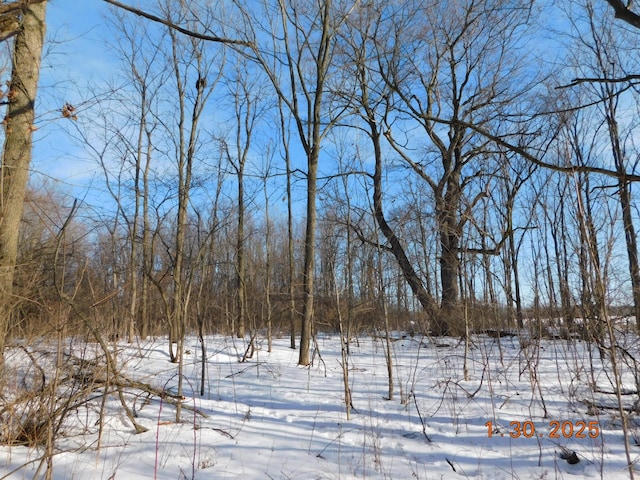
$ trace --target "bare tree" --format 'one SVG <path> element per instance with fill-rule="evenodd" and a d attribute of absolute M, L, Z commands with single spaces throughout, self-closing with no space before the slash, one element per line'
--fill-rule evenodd
<path fill-rule="evenodd" d="M 604 100 L 602 104 L 602 111 L 606 124 L 611 152 L 616 171 L 619 175 L 617 189 L 619 202 L 622 213 L 622 218 L 629 269 L 637 326 L 640 328 L 640 264 L 635 226 L 633 220 L 633 206 L 630 182 L 624 177 L 628 166 L 631 162 L 629 148 L 631 134 L 627 129 L 626 133 L 620 123 L 619 90 L 612 83 L 601 83 L 599 87 L 599 96 Z M 620 53 L 611 42 L 611 32 L 601 26 L 596 26 L 593 9 L 589 8 L 593 52 L 597 56 L 596 61 L 601 73 L 605 76 L 616 76 L 615 70 L 609 74 L 609 70 L 622 63 L 621 58 L 613 60 Z"/>
<path fill-rule="evenodd" d="M 525 4 L 507 10 L 491 2 L 465 2 L 453 4 L 415 4 L 384 8 L 374 3 L 364 4 L 350 20 L 352 28 L 345 43 L 356 83 L 356 98 L 367 133 L 372 141 L 376 168 L 373 176 L 375 217 L 414 295 L 432 318 L 432 333 L 448 334 L 458 306 L 461 256 L 467 254 L 497 254 L 505 239 L 495 238 L 488 244 L 483 236 L 476 245 L 463 245 L 464 230 L 479 224 L 473 218 L 478 204 L 484 199 L 499 162 L 491 141 L 476 134 L 469 124 L 488 126 L 524 92 L 513 84 L 519 65 L 510 52 L 526 22 L 530 11 Z M 386 218 L 383 205 L 383 177 L 389 157 L 389 145 L 407 167 L 429 186 L 439 239 L 440 285 L 441 301 L 439 307 L 412 263 L 394 226 Z M 345 81 L 342 95 L 347 101 L 354 81 Z"/>
<path fill-rule="evenodd" d="M 453 333 L 453 324 L 459 305 L 459 286 L 461 255 L 498 252 L 505 239 L 497 239 L 495 244 L 471 246 L 462 244 L 464 230 L 475 223 L 472 219 L 477 205 L 487 194 L 488 180 L 496 166 L 495 148 L 487 137 L 480 137 L 469 125 L 490 127 L 523 93 L 523 85 L 515 85 L 514 81 L 519 75 L 519 60 L 511 52 L 520 39 L 531 12 L 529 2 L 509 6 L 483 1 L 456 3 L 433 3 L 415 6 L 416 10 L 398 9 L 386 29 L 377 31 L 378 64 L 376 68 L 390 89 L 389 108 L 384 115 L 384 137 L 403 162 L 430 187 L 433 193 L 435 217 L 439 234 L 440 278 L 441 290 L 440 309 L 432 325 L 432 332 L 439 335 Z M 391 45 L 387 38 L 395 38 Z"/>
<path fill-rule="evenodd" d="M 317 177 L 323 139 L 337 118 L 326 98 L 327 89 L 333 67 L 332 62 L 338 29 L 351 8 L 333 0 L 323 0 L 318 3 L 302 0 L 291 3 L 280 0 L 274 4 L 267 2 L 252 11 L 240 6 L 248 32 L 248 44 L 255 45 L 252 55 L 254 60 L 261 65 L 275 89 L 277 95 L 291 115 L 295 131 L 306 157 L 306 228 L 304 245 L 303 292 L 303 316 L 300 345 L 299 364 L 306 365 L 310 363 L 310 345 L 313 323 L 316 219 Z M 274 43 L 269 46 L 262 46 L 260 30 L 272 32 L 268 40 Z M 265 20 L 271 24 L 264 26 Z"/>
<path fill-rule="evenodd" d="M 380 230 L 390 245 L 384 247 L 394 255 L 405 279 L 417 299 L 426 311 L 434 311 L 435 302 L 430 292 L 426 290 L 422 280 L 414 268 L 399 237 L 387 220 L 384 207 L 384 179 L 385 155 L 383 144 L 383 121 L 390 108 L 389 100 L 392 90 L 377 70 L 380 56 L 384 55 L 384 46 L 379 52 L 377 43 L 378 35 L 383 38 L 387 32 L 381 33 L 383 26 L 378 23 L 384 17 L 374 9 L 372 3 L 371 8 L 363 7 L 348 22 L 348 28 L 343 39 L 343 54 L 345 58 L 344 87 L 339 92 L 346 104 L 355 104 L 364 125 L 364 129 L 371 142 L 375 164 L 374 172 L 371 177 L 373 182 L 373 213 Z M 371 291 L 377 290 L 377 282 L 373 281 L 371 285 Z M 380 249 L 379 241 L 373 244 Z M 348 82 L 346 78 L 355 79 Z"/>
<path fill-rule="evenodd" d="M 185 42 L 174 30 L 170 29 L 169 34 L 171 41 L 169 56 L 177 102 L 176 124 L 177 130 L 174 142 L 177 176 L 177 212 L 174 235 L 174 246 L 172 266 L 172 307 L 170 316 L 172 340 L 176 340 L 178 345 L 176 353 L 171 352 L 171 359 L 181 364 L 188 299 L 186 295 L 188 287 L 185 283 L 185 272 L 188 267 L 185 263 L 185 241 L 194 169 L 197 158 L 199 142 L 200 122 L 207 100 L 216 84 L 220 74 L 211 75 L 212 63 L 206 58 L 203 44 L 197 40 L 190 39 Z"/>
<path fill-rule="evenodd" d="M 41 58 L 45 37 L 45 15 L 47 2 L 27 4 L 22 12 L 22 26 L 15 38 L 13 57 L 13 68 L 8 96 L 9 104 L 4 122 L 5 130 L 5 140 L 2 158 L 2 202 L 0 206 L 0 372 L 2 369 L 2 357 L 12 309 L 12 289 L 18 245 L 19 229 L 32 154 L 32 138 L 35 128 L 35 113 L 34 109 L 38 83 Z"/>
<path fill-rule="evenodd" d="M 627 77 L 640 66 L 634 59 L 623 53 L 627 42 L 626 34 L 600 9 L 591 0 L 586 0 L 578 5 L 585 13 L 584 21 L 572 20 L 572 29 L 575 36 L 575 51 L 581 52 L 580 61 L 574 68 L 583 81 L 573 84 L 580 92 L 574 92 L 574 96 L 596 106 L 589 108 L 589 112 L 597 112 L 597 118 L 602 119 L 600 124 L 596 123 L 589 126 L 595 133 L 593 142 L 603 143 L 600 164 L 613 164 L 616 174 L 615 188 L 622 216 L 622 220 L 636 322 L 640 329 L 640 262 L 634 221 L 631 185 L 627 172 L 634 171 L 638 164 L 633 151 L 633 137 L 638 127 L 637 122 L 628 122 L 624 118 L 629 108 L 626 99 L 630 99 L 637 106 L 639 98 L 633 89 L 629 89 L 629 81 L 612 81 Z M 585 141 L 574 132 L 571 141 L 573 149 L 578 155 L 575 163 L 584 164 L 581 143 Z M 589 205 L 585 203 L 585 214 L 589 213 Z M 610 2 L 614 7 L 621 2 Z"/>
<path fill-rule="evenodd" d="M 290 129 L 283 106 L 282 98 L 278 97 L 278 113 L 280 121 L 280 128 L 283 155 L 285 163 L 286 183 L 287 213 L 287 251 L 288 293 L 289 297 L 288 308 L 290 346 L 291 350 L 296 348 L 296 300 L 295 296 L 296 280 L 295 256 L 294 241 L 293 216 L 293 202 L 292 189 L 293 173 L 291 165 L 290 138 Z"/>
<path fill-rule="evenodd" d="M 252 66 L 245 57 L 238 57 L 227 80 L 229 93 L 233 101 L 234 120 L 233 137 L 229 139 L 231 143 L 225 140 L 222 141 L 222 146 L 229 164 L 234 170 L 237 180 L 237 220 L 235 260 L 237 287 L 237 314 L 236 333 L 239 338 L 244 338 L 247 321 L 247 309 L 246 260 L 246 249 L 245 214 L 246 210 L 245 173 L 251 151 L 254 131 L 261 112 L 260 95 L 257 83 L 261 78 L 250 70 Z"/>
<path fill-rule="evenodd" d="M 157 123 L 152 117 L 152 106 L 154 102 L 154 87 L 164 82 L 165 72 L 155 70 L 155 60 L 158 55 L 158 49 L 149 52 L 145 58 L 137 48 L 135 36 L 136 27 L 133 27 L 129 37 L 129 50 L 128 61 L 131 83 L 137 91 L 139 102 L 138 106 L 139 120 L 135 142 L 132 146 L 134 173 L 134 210 L 129 224 L 130 238 L 130 254 L 129 273 L 131 296 L 128 315 L 127 335 L 128 341 L 132 342 L 137 327 L 138 333 L 144 335 L 148 321 L 147 317 L 149 284 L 148 263 L 152 248 L 149 233 L 148 219 L 149 197 L 149 175 L 152 162 L 153 136 Z M 141 281 L 140 300 L 138 300 L 138 281 L 139 277 Z M 142 247 L 142 265 L 139 264 L 139 252 Z"/>

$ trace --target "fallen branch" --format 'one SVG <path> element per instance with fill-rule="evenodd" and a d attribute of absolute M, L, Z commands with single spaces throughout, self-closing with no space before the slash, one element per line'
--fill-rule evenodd
<path fill-rule="evenodd" d="M 596 414 L 600 410 L 613 410 L 618 411 L 621 409 L 625 411 L 625 412 L 634 413 L 638 411 L 638 406 L 635 404 L 631 406 L 627 407 L 616 405 L 605 405 L 593 402 L 587 399 L 584 399 L 580 401 L 588 407 L 588 414 Z"/>

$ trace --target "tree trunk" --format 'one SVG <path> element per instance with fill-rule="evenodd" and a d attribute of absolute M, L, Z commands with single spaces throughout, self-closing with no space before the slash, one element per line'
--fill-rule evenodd
<path fill-rule="evenodd" d="M 317 26 L 320 37 L 317 47 L 317 51 L 312 52 L 315 64 L 315 81 L 309 86 L 304 86 L 304 79 L 299 77 L 303 91 L 308 88 L 315 88 L 315 93 L 307 97 L 307 113 L 311 113 L 311 117 L 303 121 L 303 117 L 298 109 L 297 105 L 292 109 L 296 122 L 300 138 L 304 146 L 307 159 L 307 213 L 304 252 L 303 293 L 304 300 L 299 355 L 299 365 L 306 365 L 310 364 L 310 345 L 312 334 L 314 307 L 315 242 L 317 209 L 316 208 L 318 165 L 322 139 L 333 122 L 323 118 L 325 114 L 323 102 L 324 88 L 328 73 L 332 55 L 335 36 L 331 18 L 333 11 L 332 0 L 325 0 L 319 4 Z M 300 75 L 294 72 L 294 68 L 300 68 L 300 62 L 296 64 L 290 63 L 289 67 L 290 75 Z M 289 61 L 293 60 L 289 51 L 288 52 Z"/>
<path fill-rule="evenodd" d="M 290 344 L 291 349 L 296 349 L 296 337 L 295 322 L 296 318 L 295 309 L 295 257 L 294 253 L 293 220 L 292 174 L 290 153 L 289 146 L 289 139 L 287 131 L 287 126 L 281 98 L 278 96 L 278 106 L 280 118 L 280 124 L 283 146 L 286 171 L 286 187 L 287 209 L 287 245 L 288 267 L 288 293 L 289 297 L 288 306 L 288 313 Z"/>
<path fill-rule="evenodd" d="M 618 130 L 618 123 L 615 117 L 615 102 L 610 98 L 607 103 L 607 121 L 612 151 L 617 172 L 620 173 L 618 195 L 621 209 L 627 254 L 629 264 L 629 268 L 634 306 L 634 312 L 638 329 L 640 329 L 640 264 L 638 256 L 637 238 L 633 221 L 632 208 L 633 208 L 629 183 L 624 177 L 626 172 L 625 165 L 625 154 L 622 147 Z"/>
<path fill-rule="evenodd" d="M 308 365 L 310 362 L 310 342 L 312 334 L 312 327 L 314 300 L 315 243 L 316 217 L 317 176 L 319 152 L 316 145 L 308 157 L 307 188 L 307 214 L 304 253 L 303 290 L 303 316 L 301 328 L 301 332 L 299 356 L 299 365 Z"/>
<path fill-rule="evenodd" d="M 382 233 L 389 243 L 391 252 L 398 263 L 403 276 L 415 297 L 428 315 L 436 320 L 435 314 L 437 309 L 433 297 L 425 287 L 420 277 L 413 267 L 399 239 L 385 218 L 383 203 L 383 187 L 382 183 L 383 169 L 383 161 L 381 139 L 382 134 L 374 108 L 370 102 L 367 70 L 364 65 L 360 65 L 357 70 L 360 87 L 360 103 L 364 112 L 363 116 L 368 128 L 368 134 L 371 140 L 374 151 L 374 159 L 375 163 L 373 179 L 373 207 L 375 220 Z"/>
<path fill-rule="evenodd" d="M 32 153 L 32 134 L 34 130 L 34 107 L 38 84 L 41 57 L 46 31 L 45 17 L 47 2 L 24 6 L 22 28 L 15 38 L 12 76 L 8 98 L 9 104 L 5 122 L 5 142 L 2 163 L 2 202 L 0 206 L 0 372 L 2 368 L 2 356 L 9 327 L 13 301 L 12 290 L 18 245 L 18 236 Z"/>
<path fill-rule="evenodd" d="M 577 212 L 577 219 L 579 223 L 580 235 L 580 259 L 579 263 L 582 282 L 581 303 L 582 313 L 586 326 L 588 338 L 595 341 L 598 345 L 602 345 L 605 337 L 604 319 L 601 314 L 606 308 L 605 304 L 604 289 L 599 286 L 603 281 L 599 245 L 591 205 L 589 177 L 585 175 L 584 179 L 576 178 Z"/>
<path fill-rule="evenodd" d="M 556 260 L 556 273 L 558 277 L 558 284 L 561 306 L 561 311 L 564 322 L 564 326 L 570 331 L 574 331 L 574 325 L 573 310 L 571 304 L 571 293 L 569 285 L 569 263 L 566 238 L 555 232 L 555 222 L 552 226 L 554 233 L 552 236 Z M 558 219 L 559 225 L 559 232 L 566 232 L 565 217 L 564 199 L 561 195 L 558 197 L 559 203 Z"/>
<path fill-rule="evenodd" d="M 236 333 L 238 338 L 244 338 L 246 324 L 245 320 L 246 316 L 246 296 L 245 273 L 245 267 L 244 256 L 245 252 L 244 245 L 244 214 L 245 210 L 244 199 L 244 159 L 238 158 L 239 167 L 237 172 L 238 178 L 238 217 L 237 230 L 236 261 L 237 311 L 237 331 Z"/>
<path fill-rule="evenodd" d="M 448 335 L 450 324 L 458 303 L 458 277 L 460 266 L 458 254 L 459 241 L 459 237 L 440 226 L 441 230 L 440 235 L 441 250 L 440 265 L 440 272 L 442 293 L 441 298 L 441 311 L 438 320 L 435 325 L 434 335 Z"/>
<path fill-rule="evenodd" d="M 288 263 L 288 282 L 289 306 L 290 349 L 296 349 L 296 333 L 295 324 L 296 316 L 295 285 L 295 261 L 294 250 L 293 227 L 293 213 L 291 183 L 291 179 L 292 175 L 290 163 L 290 158 L 287 147 L 285 155 L 286 160 L 287 180 L 287 241 Z"/>
<path fill-rule="evenodd" d="M 145 339 L 150 331 L 149 318 L 149 305 L 150 277 L 152 273 L 153 249 L 153 238 L 151 234 L 149 215 L 149 174 L 151 163 L 151 154 L 152 150 L 151 145 L 151 132 L 147 130 L 147 148 L 146 163 L 143 175 L 143 208 L 142 217 L 143 221 L 142 230 L 142 267 L 143 271 L 140 304 L 140 333 L 143 340 Z"/>
<path fill-rule="evenodd" d="M 443 193 L 439 188 L 434 191 L 436 198 L 436 214 L 440 238 L 441 253 L 440 258 L 441 298 L 440 312 L 433 328 L 433 335 L 447 335 L 451 333 L 451 323 L 456 320 L 455 315 L 458 310 L 459 295 L 458 280 L 460 269 L 460 240 L 461 222 L 457 218 L 457 210 L 460 204 L 461 195 L 460 176 L 459 171 L 452 171 L 446 175 L 446 179 L 443 183 L 447 187 Z M 450 159 L 442 161 L 446 171 L 451 163 Z"/>
<path fill-rule="evenodd" d="M 634 305 L 634 312 L 638 329 L 640 332 L 640 265 L 638 255 L 637 239 L 632 218 L 632 207 L 631 196 L 628 183 L 624 181 L 620 181 L 619 198 L 623 216 L 623 223 L 625 235 L 626 246 L 628 258 Z"/>
<path fill-rule="evenodd" d="M 138 235 L 139 221 L 141 205 L 142 195 L 146 195 L 146 192 L 142 193 L 140 188 L 142 159 L 144 154 L 143 151 L 143 144 L 146 127 L 146 90 L 143 86 L 141 94 L 141 99 L 140 103 L 141 111 L 140 124 L 138 128 L 137 148 L 135 162 L 134 187 L 135 198 L 134 199 L 134 210 L 132 222 L 130 226 L 130 245 L 129 276 L 131 295 L 129 309 L 129 316 L 127 328 L 127 339 L 128 343 L 133 343 L 135 334 L 136 324 L 139 309 L 138 302 Z"/>
<path fill-rule="evenodd" d="M 396 259 L 404 277 L 416 297 L 425 311 L 433 314 L 435 302 L 429 292 L 425 289 L 423 284 L 408 258 L 400 241 L 393 230 L 387 222 L 384 213 L 382 199 L 383 190 L 382 185 L 382 174 L 383 170 L 382 161 L 382 152 L 380 144 L 380 135 L 375 119 L 372 115 L 372 112 L 368 112 L 369 116 L 368 124 L 370 129 L 369 133 L 374 147 L 375 167 L 373 178 L 374 187 L 373 198 L 374 215 L 377 223 L 381 231 L 389 243 L 392 253 Z"/>
<path fill-rule="evenodd" d="M 264 179 L 263 187 L 265 206 L 265 248 L 266 252 L 265 257 L 265 298 L 266 318 L 267 334 L 268 352 L 271 353 L 273 345 L 272 336 L 272 316 L 271 291 L 271 279 L 272 275 L 271 268 L 271 231 L 269 205 L 269 198 L 267 184 L 269 173 L 267 169 Z"/>
<path fill-rule="evenodd" d="M 516 248 L 516 244 L 513 232 L 510 232 L 508 243 L 509 250 L 508 255 L 509 263 L 513 276 L 513 289 L 514 293 L 513 300 L 515 304 L 515 316 L 517 327 L 520 329 L 524 328 L 524 318 L 521 293 L 521 287 L 519 271 L 518 249 Z"/>

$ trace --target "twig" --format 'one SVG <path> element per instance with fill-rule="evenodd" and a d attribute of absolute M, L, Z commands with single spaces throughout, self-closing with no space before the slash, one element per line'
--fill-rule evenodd
<path fill-rule="evenodd" d="M 415 407 L 422 426 L 422 432 L 424 436 L 429 443 L 433 442 L 427 433 L 426 430 L 427 425 L 420 411 L 416 397 L 414 392 L 412 390 L 411 394 L 412 398 L 413 398 Z"/>

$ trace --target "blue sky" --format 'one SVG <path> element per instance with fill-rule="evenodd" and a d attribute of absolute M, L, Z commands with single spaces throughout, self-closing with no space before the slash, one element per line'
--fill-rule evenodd
<path fill-rule="evenodd" d="M 64 0 L 49 0 L 47 10 L 47 44 L 44 51 L 38 97 L 37 118 L 38 130 L 35 135 L 34 153 L 32 165 L 32 182 L 36 183 L 43 178 L 55 181 L 61 190 L 74 196 L 82 197 L 96 175 L 100 176 L 95 160 L 91 159 L 88 151 L 79 147 L 69 136 L 74 127 L 68 124 L 70 120 L 62 118 L 60 111 L 66 101 L 81 109 L 83 100 L 91 97 L 92 87 L 108 81 L 116 72 L 108 51 L 109 30 L 106 26 L 105 16 L 108 12 L 108 4 L 97 0 L 80 1 Z"/>
<path fill-rule="evenodd" d="M 69 141 L 63 122 L 69 121 L 61 117 L 60 110 L 67 101 L 75 105 L 84 94 L 80 90 L 86 88 L 87 82 L 105 73 L 109 66 L 105 58 L 104 29 L 104 20 L 101 15 L 105 10 L 102 2 L 96 1 L 78 2 L 67 0 L 51 0 L 47 8 L 47 42 L 43 59 L 38 97 L 37 118 L 38 130 L 35 135 L 34 153 L 32 165 L 32 178 L 35 182 L 44 177 L 57 180 L 60 184 L 61 190 L 72 190 L 79 193 L 76 187 L 84 183 L 95 168 L 95 163 L 89 162 L 83 153 Z"/>

